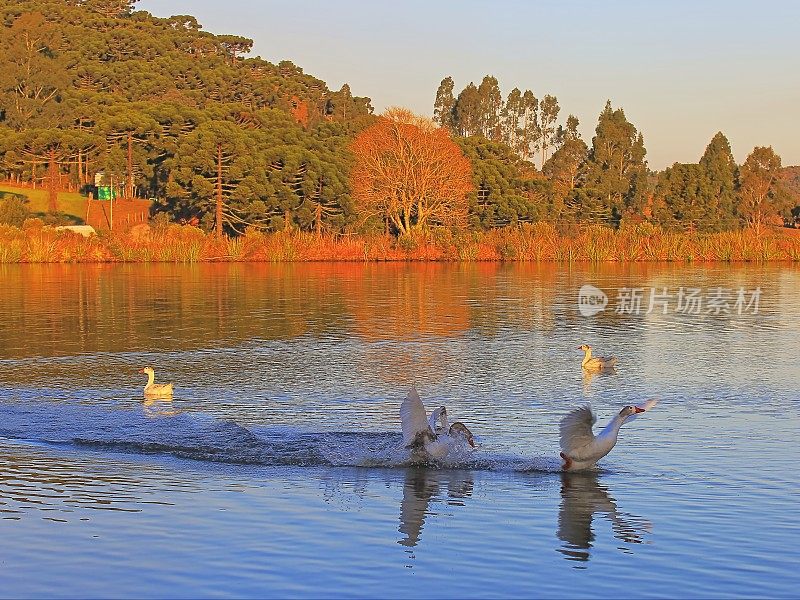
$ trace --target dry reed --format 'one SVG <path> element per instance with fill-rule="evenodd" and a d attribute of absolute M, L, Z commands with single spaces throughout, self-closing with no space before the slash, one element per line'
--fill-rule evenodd
<path fill-rule="evenodd" d="M 288 262 L 295 261 L 529 261 L 533 262 L 742 261 L 800 261 L 800 232 L 782 229 L 736 231 L 708 234 L 669 232 L 647 223 L 625 226 L 617 230 L 599 226 L 584 226 L 563 234 L 551 223 L 526 224 L 483 232 L 460 230 L 436 229 L 397 239 L 386 235 L 340 235 L 290 231 L 267 233 L 252 230 L 237 238 L 217 237 L 190 226 L 172 225 L 156 227 L 137 237 L 105 234 L 88 238 L 42 225 L 40 221 L 32 220 L 20 228 L 0 224 L 0 263 L 135 262 L 162 262 L 189 263 L 207 261 Z"/>

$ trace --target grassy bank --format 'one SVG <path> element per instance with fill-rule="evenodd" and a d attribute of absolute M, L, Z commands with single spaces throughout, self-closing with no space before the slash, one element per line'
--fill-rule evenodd
<path fill-rule="evenodd" d="M 570 235 L 560 234 L 554 226 L 544 223 L 479 232 L 442 230 L 401 239 L 380 235 L 365 236 L 323 235 L 293 231 L 266 234 L 252 231 L 239 238 L 217 238 L 191 226 L 172 225 L 153 228 L 136 236 L 104 235 L 86 238 L 68 231 L 58 231 L 33 220 L 21 228 L 0 225 L 0 263 L 147 262 L 249 261 L 256 262 L 321 261 L 520 261 L 590 262 L 669 261 L 675 262 L 708 261 L 800 261 L 800 231 L 776 229 L 757 232 L 749 230 L 711 234 L 689 234 L 666 232 L 647 224 L 616 230 L 598 226 L 579 228 Z"/>
<path fill-rule="evenodd" d="M 28 202 L 27 207 L 33 215 L 38 217 L 46 215 L 48 211 L 49 193 L 47 189 L 40 188 L 36 189 L 5 184 L 0 184 L 0 192 L 6 192 L 25 196 Z M 58 207 L 60 212 L 78 222 L 83 222 L 86 214 L 86 208 L 87 198 L 76 192 L 58 191 Z"/>

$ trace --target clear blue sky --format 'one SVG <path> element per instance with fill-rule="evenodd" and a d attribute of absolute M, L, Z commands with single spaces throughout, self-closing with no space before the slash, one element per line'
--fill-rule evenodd
<path fill-rule="evenodd" d="M 650 167 L 658 170 L 675 162 L 696 162 L 715 131 L 726 133 L 740 164 L 755 145 L 772 145 L 785 165 L 800 164 L 800 1 L 596 1 L 425 1 L 199 0 L 140 0 L 136 7 L 159 16 L 191 13 L 210 32 L 244 35 L 254 40 L 253 53 L 273 62 L 288 59 L 337 90 L 346 81 L 355 95 L 370 96 L 377 112 L 397 104 L 429 116 L 440 79 L 451 74 L 458 90 L 490 73 L 498 78 L 504 95 L 514 87 L 532 90 L 538 98 L 548 93 L 558 96 L 564 120 L 570 112 L 579 118 L 586 143 L 590 143 L 598 115 L 607 98 L 624 109 L 628 119 L 644 133 Z"/>

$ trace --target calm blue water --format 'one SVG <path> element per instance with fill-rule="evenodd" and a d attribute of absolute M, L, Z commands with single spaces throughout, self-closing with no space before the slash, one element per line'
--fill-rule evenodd
<path fill-rule="evenodd" d="M 0 597 L 254 597 L 258 596 L 439 597 L 794 597 L 800 587 L 797 431 L 800 424 L 800 268 L 791 265 L 741 266 L 329 265 L 84 266 L 0 266 Z M 479 450 L 434 468 L 408 467 L 400 438 L 398 408 L 412 381 L 429 408 L 446 404 L 452 417 L 467 423 L 479 439 Z M 623 427 L 618 445 L 594 473 L 559 474 L 558 422 L 570 409 L 590 401 L 603 426 L 623 405 L 659 397 L 658 407 Z M 732 290 L 727 311 L 683 315 L 674 305 L 645 314 L 651 286 L 677 295 L 679 287 Z M 140 368 L 148 364 L 177 387 L 173 402 L 142 402 Z M 617 373 L 586 378 L 580 372 L 581 342 L 619 358 Z M 609 295 L 607 311 L 588 318 L 578 313 L 577 290 L 589 282 Z M 616 314 L 619 288 L 645 288 L 641 314 Z M 737 289 L 761 289 L 758 312 L 739 315 L 733 305 Z"/>

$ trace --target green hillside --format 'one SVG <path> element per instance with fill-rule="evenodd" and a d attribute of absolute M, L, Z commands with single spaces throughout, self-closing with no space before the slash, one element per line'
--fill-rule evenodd
<path fill-rule="evenodd" d="M 5 28 L 0 43 L 0 59 L 5 66 L 0 75 L 0 149 L 4 174 L 25 181 L 35 180 L 44 188 L 65 177 L 85 191 L 98 172 L 125 184 L 126 196 L 158 197 L 161 208 L 176 216 L 199 216 L 209 222 L 218 171 L 229 231 L 241 230 L 249 223 L 269 228 L 290 225 L 309 229 L 317 218 L 338 229 L 350 219 L 347 154 L 343 149 L 350 137 L 372 119 L 369 98 L 354 97 L 346 85 L 336 92 L 288 61 L 274 64 L 257 57 L 244 58 L 253 41 L 238 36 L 210 34 L 191 16 L 157 18 L 144 11 L 135 11 L 132 2 L 115 0 L 51 1 L 0 0 L 0 22 Z"/>

